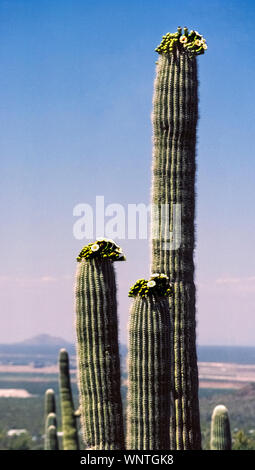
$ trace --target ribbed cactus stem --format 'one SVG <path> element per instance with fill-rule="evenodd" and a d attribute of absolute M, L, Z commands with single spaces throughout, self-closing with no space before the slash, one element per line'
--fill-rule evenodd
<path fill-rule="evenodd" d="M 171 366 L 170 362 L 171 348 L 171 324 L 169 312 L 169 303 L 168 298 L 143 297 L 137 296 L 134 300 L 131 310 L 129 329 L 128 390 L 127 437 L 127 449 L 152 450 L 169 449 L 170 399 L 170 382 Z"/>
<path fill-rule="evenodd" d="M 69 369 L 69 357 L 67 352 L 65 349 L 61 349 L 59 355 L 59 380 L 60 394 L 61 414 L 62 420 L 63 442 L 63 450 L 77 450 L 79 447 L 78 435 L 76 421 L 72 392 Z"/>
<path fill-rule="evenodd" d="M 210 446 L 211 450 L 231 450 L 232 444 L 230 425 L 228 410 L 224 405 L 219 405 L 214 408 L 212 416 L 211 427 L 211 439 Z"/>
<path fill-rule="evenodd" d="M 78 367 L 81 418 L 84 440 L 87 448 L 105 450 L 124 449 L 124 438 L 122 408 L 120 385 L 120 365 L 118 339 L 118 328 L 115 275 L 112 261 L 107 258 L 103 259 L 99 258 L 82 259 L 78 264 L 76 278 L 76 323 Z"/>
<path fill-rule="evenodd" d="M 201 448 L 201 439 L 198 397 L 198 376 L 196 346 L 195 296 L 193 252 L 194 248 L 195 181 L 195 169 L 196 131 L 198 115 L 198 87 L 196 54 L 201 53 L 207 45 L 195 46 L 196 34 L 192 31 L 186 50 L 182 45 L 181 40 L 186 41 L 187 29 L 185 28 L 183 37 L 180 30 L 174 35 L 169 35 L 169 46 L 165 38 L 167 45 L 159 46 L 158 50 L 161 54 L 158 61 L 154 89 L 152 123 L 153 121 L 153 152 L 152 215 L 152 258 L 151 271 L 165 273 L 169 278 L 173 286 L 173 294 L 170 307 L 174 326 L 174 385 L 175 405 L 171 411 L 170 440 L 170 448 L 181 450 Z M 198 52 L 191 53 L 189 47 L 196 47 Z M 169 47 L 168 53 L 164 53 L 164 48 Z M 169 232 L 174 236 L 172 241 Z"/>
<path fill-rule="evenodd" d="M 47 433 L 47 449 L 45 450 L 59 450 L 58 444 L 57 431 L 56 426 L 52 425 L 51 424 L 48 428 Z"/>

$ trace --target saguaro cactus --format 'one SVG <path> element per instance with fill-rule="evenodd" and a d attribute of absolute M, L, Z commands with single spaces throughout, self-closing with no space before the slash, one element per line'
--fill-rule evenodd
<path fill-rule="evenodd" d="M 58 444 L 57 431 L 56 426 L 52 425 L 50 425 L 47 430 L 47 446 L 46 450 L 59 450 Z"/>
<path fill-rule="evenodd" d="M 210 446 L 211 450 L 231 450 L 232 444 L 229 416 L 227 408 L 223 405 L 219 405 L 214 408 L 212 416 L 211 425 L 211 437 Z"/>
<path fill-rule="evenodd" d="M 49 413 L 47 417 L 46 424 L 46 428 L 49 428 L 49 426 L 54 425 L 56 428 L 57 426 L 57 421 L 56 414 L 54 413 Z"/>
<path fill-rule="evenodd" d="M 49 413 L 56 413 L 56 409 L 55 394 L 53 389 L 47 389 L 45 393 L 45 423 Z"/>
<path fill-rule="evenodd" d="M 45 425 L 45 442 L 44 449 L 47 450 L 58 450 L 57 428 L 57 423 L 56 414 L 52 412 L 48 414 Z M 52 426 L 55 428 L 55 437 L 53 430 L 49 431 Z"/>
<path fill-rule="evenodd" d="M 78 372 L 81 418 L 84 440 L 87 448 L 105 450 L 124 449 L 124 438 L 122 408 L 120 385 L 120 365 L 118 339 L 118 329 L 115 274 L 112 261 L 124 260 L 121 250 L 113 241 L 100 238 L 94 243 L 84 247 L 77 259 L 78 263 L 76 278 L 76 322 L 77 342 Z"/>
<path fill-rule="evenodd" d="M 63 446 L 64 450 L 77 450 L 79 447 L 78 435 L 77 428 L 76 419 L 71 386 L 69 370 L 69 359 L 67 351 L 65 349 L 61 349 L 59 355 L 59 380 L 60 394 L 61 412 L 62 420 L 63 442 Z"/>
<path fill-rule="evenodd" d="M 135 297 L 131 310 L 129 329 L 128 390 L 127 435 L 127 449 L 152 450 L 169 449 L 170 402 L 171 352 L 171 325 L 168 300 L 171 290 L 166 276 L 155 275 L 148 281 L 141 279 L 131 289 L 129 295 Z"/>
<path fill-rule="evenodd" d="M 45 451 L 47 448 L 47 429 L 49 425 L 47 422 L 49 414 L 53 414 L 56 418 L 56 409 L 55 394 L 53 389 L 47 389 L 45 393 L 44 408 L 44 425 L 45 429 L 44 438 L 44 445 Z"/>
<path fill-rule="evenodd" d="M 201 35 L 194 31 L 179 28 L 176 33 L 166 35 L 156 50 L 159 54 L 154 90 L 152 122 L 153 122 L 153 156 L 152 211 L 152 272 L 161 272 L 166 274 L 173 285 L 173 296 L 171 300 L 171 313 L 174 324 L 174 358 L 175 380 L 174 386 L 175 406 L 171 411 L 170 444 L 171 449 L 200 449 L 201 443 L 198 397 L 198 380 L 195 326 L 195 287 L 193 279 L 194 269 L 193 257 L 194 243 L 195 186 L 195 165 L 196 131 L 198 112 L 198 85 L 196 56 L 203 53 L 207 47 Z M 175 239 L 171 241 L 171 231 Z"/>

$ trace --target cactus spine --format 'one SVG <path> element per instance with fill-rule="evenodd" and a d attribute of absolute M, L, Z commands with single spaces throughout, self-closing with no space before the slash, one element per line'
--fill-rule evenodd
<path fill-rule="evenodd" d="M 77 341 L 78 373 L 81 417 L 84 439 L 87 448 L 103 450 L 124 449 L 124 438 L 122 408 L 120 385 L 120 365 L 118 339 L 118 329 L 115 274 L 112 261 L 107 254 L 105 258 L 98 257 L 90 258 L 76 258 L 79 260 L 76 277 L 76 325 Z"/>
<path fill-rule="evenodd" d="M 211 437 L 210 446 L 211 450 L 231 450 L 232 444 L 229 416 L 227 408 L 223 405 L 219 405 L 214 408 L 212 416 L 211 425 Z"/>
<path fill-rule="evenodd" d="M 79 446 L 78 436 L 75 413 L 70 379 L 69 368 L 69 359 L 67 351 L 65 349 L 61 349 L 59 355 L 59 380 L 60 394 L 61 412 L 62 420 L 63 442 L 63 446 L 64 450 L 78 450 Z"/>
<path fill-rule="evenodd" d="M 58 444 L 57 431 L 56 426 L 52 425 L 50 425 L 47 430 L 47 446 L 46 450 L 59 450 Z"/>
<path fill-rule="evenodd" d="M 131 310 L 129 327 L 128 396 L 127 431 L 127 449 L 152 450 L 169 449 L 170 399 L 169 389 L 170 381 L 170 320 L 168 299 L 163 297 L 159 298 L 154 297 L 150 298 L 137 296 L 134 300 Z"/>
<path fill-rule="evenodd" d="M 171 301 L 171 313 L 174 325 L 174 343 L 173 347 L 174 363 L 174 374 L 171 385 L 175 398 L 175 405 L 171 412 L 170 439 L 170 448 L 180 450 L 201 448 L 198 395 L 198 379 L 195 324 L 195 296 L 193 251 L 194 245 L 195 183 L 195 165 L 196 131 L 198 115 L 198 85 L 196 55 L 202 53 L 206 46 L 204 39 L 194 31 L 188 32 L 185 27 L 184 35 L 179 27 L 178 33 L 165 35 L 161 44 L 156 50 L 160 54 L 158 62 L 154 89 L 152 121 L 153 125 L 153 153 L 152 216 L 152 272 L 162 272 L 168 276 L 173 286 L 173 297 Z M 175 230 L 176 238 L 171 245 L 167 231 Z M 174 216 L 181 215 L 180 226 L 176 227 Z M 178 239 L 178 227 L 182 229 Z"/>

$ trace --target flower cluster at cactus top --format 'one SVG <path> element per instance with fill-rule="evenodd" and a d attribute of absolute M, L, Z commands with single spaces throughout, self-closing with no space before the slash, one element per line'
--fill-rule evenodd
<path fill-rule="evenodd" d="M 191 30 L 190 33 L 187 28 L 183 29 L 179 27 L 176 33 L 168 33 L 164 36 L 163 36 L 161 44 L 154 50 L 160 54 L 169 54 L 174 53 L 177 49 L 181 52 L 187 51 L 195 55 L 199 55 L 203 54 L 207 48 L 206 40 L 196 31 Z"/>
<path fill-rule="evenodd" d="M 140 297 L 153 296 L 159 297 L 166 296 L 170 296 L 172 293 L 172 288 L 170 284 L 169 285 L 169 280 L 167 276 L 163 274 L 156 273 L 152 274 L 149 280 L 141 279 L 137 280 L 135 284 L 131 288 L 129 292 L 129 297 L 135 297 L 139 295 Z"/>
<path fill-rule="evenodd" d="M 84 259 L 98 258 L 105 259 L 109 259 L 113 261 L 125 261 L 126 259 L 123 253 L 121 248 L 111 239 L 99 237 L 96 241 L 85 246 L 81 251 L 76 259 L 80 262 Z"/>

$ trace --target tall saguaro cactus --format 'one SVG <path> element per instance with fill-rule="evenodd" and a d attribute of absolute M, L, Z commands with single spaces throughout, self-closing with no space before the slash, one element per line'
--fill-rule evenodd
<path fill-rule="evenodd" d="M 63 446 L 64 450 L 78 450 L 79 446 L 77 427 L 72 393 L 69 370 L 69 359 L 67 351 L 65 349 L 61 349 L 59 355 L 59 378 L 60 394 L 61 412 L 62 420 L 63 442 Z"/>
<path fill-rule="evenodd" d="M 85 247 L 77 258 L 78 264 L 76 278 L 76 323 L 78 367 L 81 419 L 86 448 L 104 450 L 124 449 L 124 439 L 122 407 L 120 384 L 120 362 L 119 355 L 116 289 L 115 274 L 112 262 L 125 259 L 121 254 L 121 250 L 113 241 L 99 238 L 96 242 Z"/>
<path fill-rule="evenodd" d="M 196 131 L 198 115 L 198 96 L 197 61 L 196 56 L 203 53 L 207 47 L 204 39 L 197 32 L 179 28 L 176 33 L 166 35 L 156 50 L 159 54 L 154 90 L 152 122 L 153 122 L 153 167 L 152 204 L 154 209 L 152 213 L 152 272 L 166 273 L 173 285 L 173 296 L 171 300 L 171 313 L 174 324 L 174 358 L 175 380 L 174 386 L 175 406 L 171 411 L 170 442 L 171 449 L 200 449 L 201 443 L 198 397 L 198 373 L 197 369 L 195 321 L 195 296 L 193 252 L 194 248 L 195 182 L 195 169 Z M 171 232 L 175 239 L 171 241 Z"/>
<path fill-rule="evenodd" d="M 231 450 L 232 444 L 231 432 L 230 427 L 229 416 L 227 408 L 223 405 L 217 405 L 213 411 L 211 423 L 211 435 L 210 446 L 211 450 Z"/>
<path fill-rule="evenodd" d="M 127 437 L 127 449 L 154 450 L 169 449 L 170 442 L 169 437 L 170 413 L 170 391 L 171 363 L 171 330 L 168 297 L 170 290 L 166 277 L 152 277 L 150 281 L 140 280 L 134 285 L 130 292 L 130 296 L 136 296 L 132 305 L 129 328 L 128 388 Z"/>

